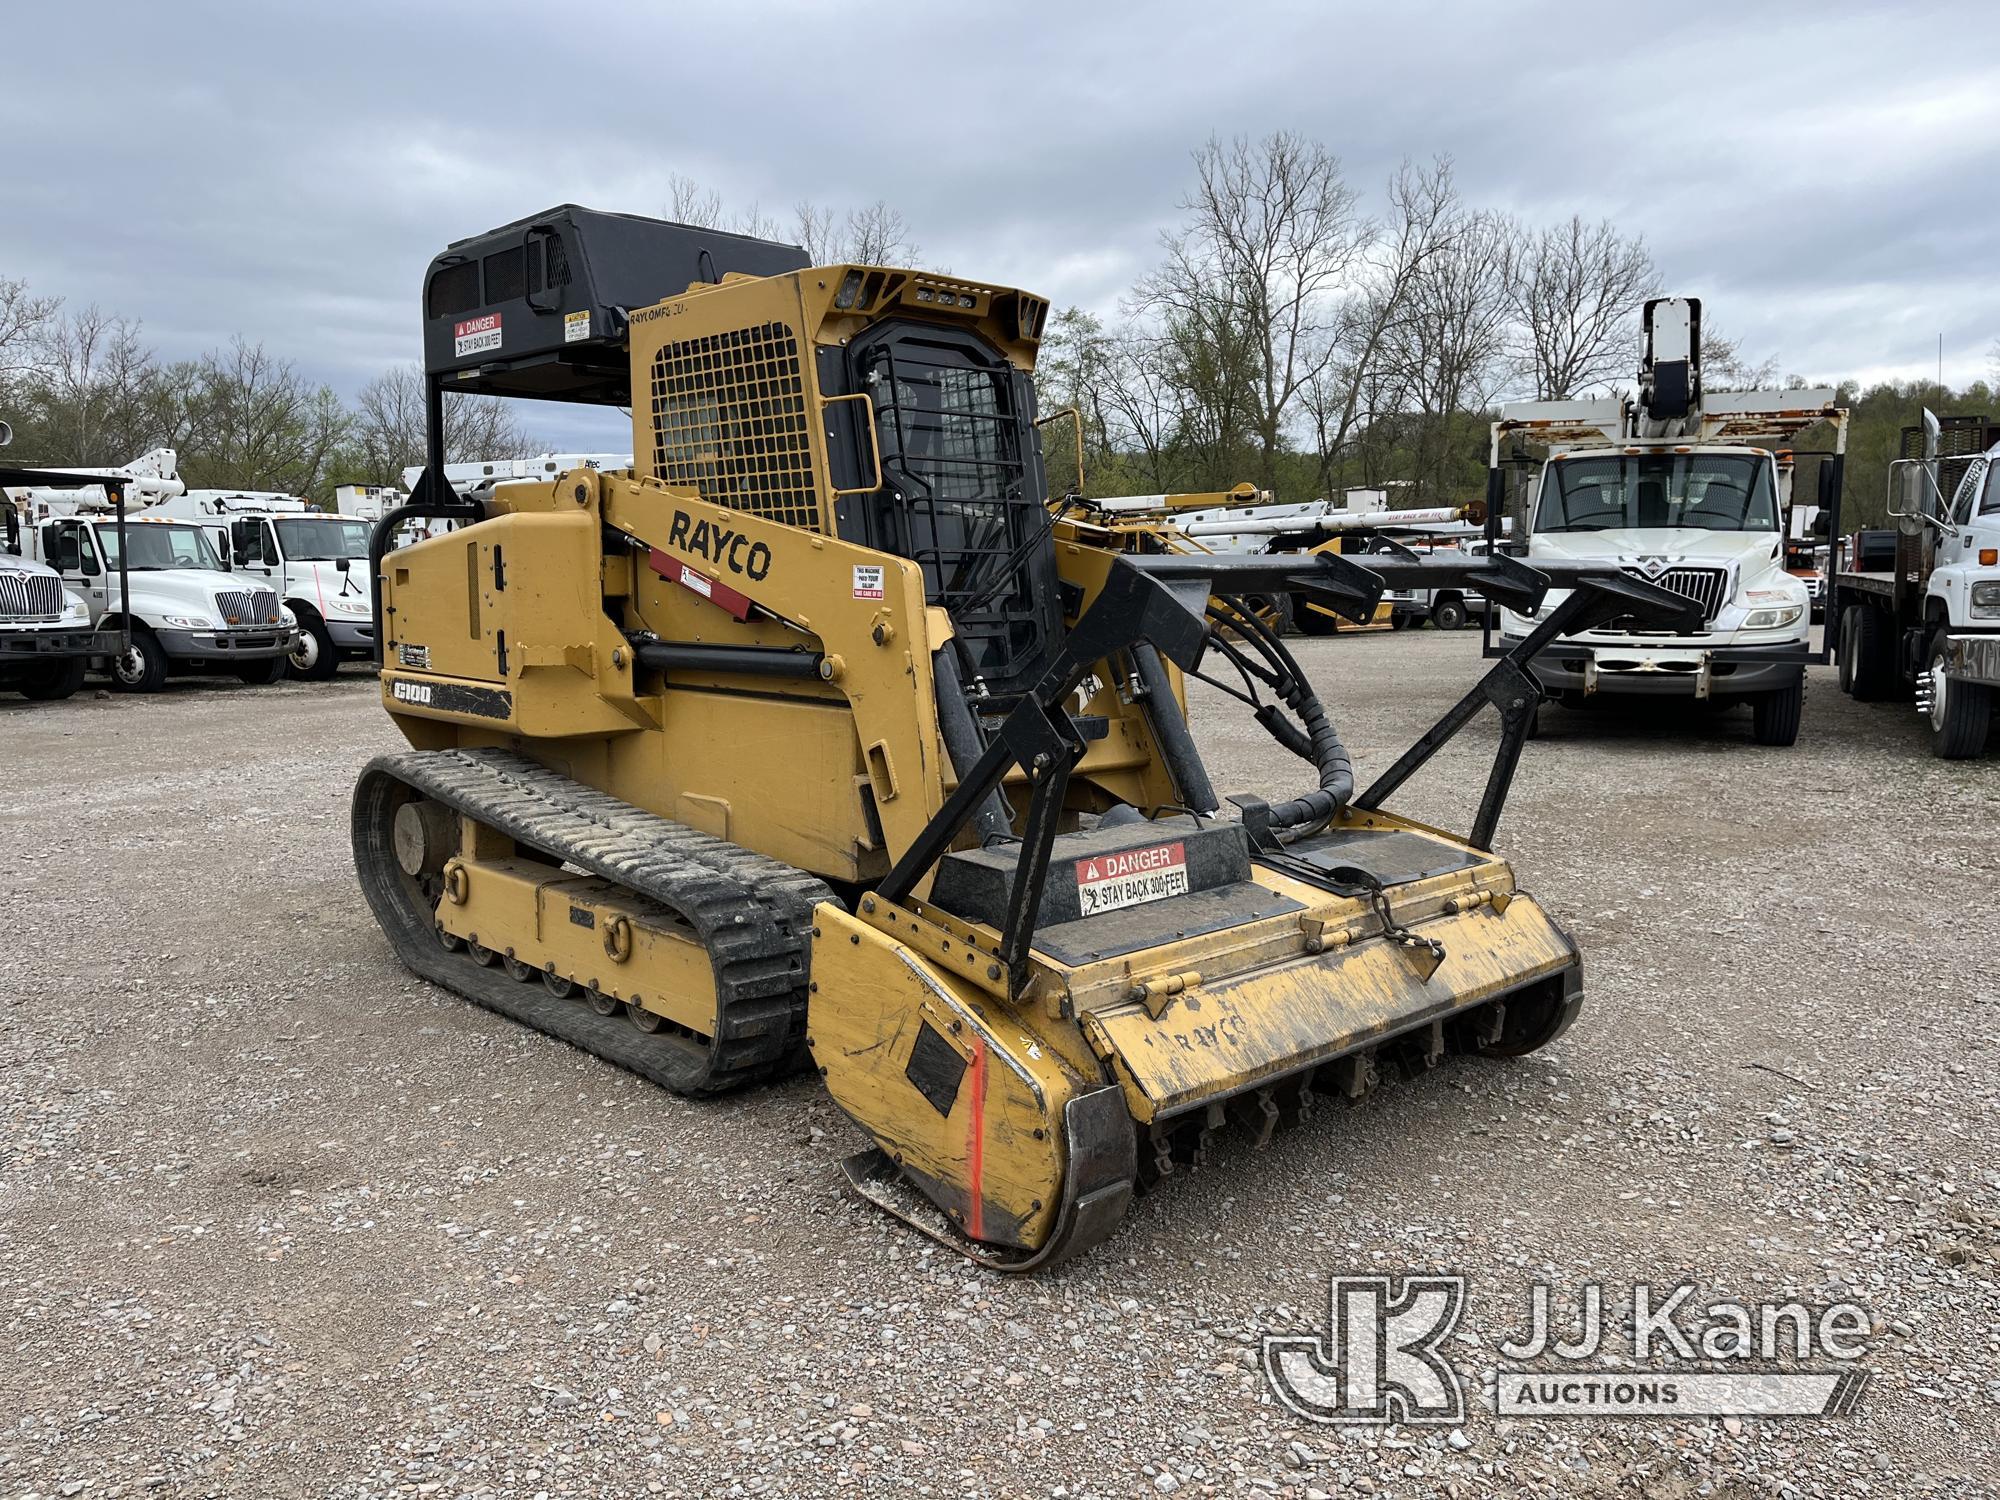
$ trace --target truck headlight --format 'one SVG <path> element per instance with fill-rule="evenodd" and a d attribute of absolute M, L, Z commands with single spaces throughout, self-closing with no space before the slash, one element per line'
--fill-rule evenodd
<path fill-rule="evenodd" d="M 67 595 L 63 615 L 65 619 L 88 618 L 88 608 L 82 599 Z"/>
<path fill-rule="evenodd" d="M 372 616 L 372 605 L 368 600 L 343 597 L 328 601 L 330 609 L 335 613 L 352 616 Z"/>
<path fill-rule="evenodd" d="M 1973 612 L 1983 616 L 2000 616 L 2000 578 L 1975 582 L 1970 589 L 1970 602 Z"/>
<path fill-rule="evenodd" d="M 216 628 L 214 622 L 202 617 L 183 616 L 170 614 L 161 616 L 163 623 L 169 626 L 183 629 L 204 630 Z"/>
<path fill-rule="evenodd" d="M 1788 626 L 1799 620 L 1803 612 L 1803 607 L 1797 604 L 1778 608 L 1761 608 L 1750 611 L 1741 627 L 1748 630 L 1773 629 Z"/>
<path fill-rule="evenodd" d="M 281 607 L 279 616 L 281 627 L 285 629 L 295 628 L 297 624 L 296 616 L 287 608 Z"/>

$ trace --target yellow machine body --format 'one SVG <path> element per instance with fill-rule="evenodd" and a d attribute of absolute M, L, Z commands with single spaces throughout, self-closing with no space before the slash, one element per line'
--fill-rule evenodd
<path fill-rule="evenodd" d="M 380 762 L 356 797 L 356 844 L 371 902 L 415 969 L 692 1093 L 768 1074 L 802 1042 L 837 1103 L 873 1136 L 900 1175 L 952 1219 L 973 1251 L 1033 1265 L 1103 1237 L 1134 1187 L 1191 1160 L 1216 1126 L 1235 1121 L 1260 1140 L 1319 1093 L 1356 1094 L 1390 1064 L 1421 1069 L 1453 1047 L 1517 1051 L 1561 1030 L 1578 998 L 1576 950 L 1491 854 L 1382 812 L 1344 808 L 1320 835 L 1393 836 L 1414 873 L 1382 890 L 1336 890 L 1219 838 L 1214 820 L 1186 820 L 1157 714 L 1185 707 L 1148 700 L 1131 660 L 1112 652 L 1084 674 L 1066 710 L 1093 728 L 1059 798 L 1065 835 L 1123 809 L 1163 831 L 1131 860 L 1168 861 L 1199 838 L 1230 870 L 1198 920 L 1147 932 L 1172 905 L 1142 897 L 1047 930 L 1009 960 L 1003 922 L 948 910 L 929 868 L 896 900 L 877 890 L 959 788 L 937 664 L 958 630 L 918 560 L 842 537 L 840 505 L 884 490 L 883 416 L 867 392 L 827 391 L 821 380 L 852 341 L 887 321 L 977 339 L 1021 373 L 1031 369 L 1044 305 L 1028 294 L 909 271 L 841 266 L 754 277 L 728 275 L 632 312 L 626 329 L 635 467 L 499 484 L 474 519 L 381 558 L 381 700 L 417 754 Z M 1049 528 L 1061 620 L 1072 630 L 1102 594 L 1132 540 L 1066 521 Z M 1015 764 L 1000 786 L 1016 834 L 1039 774 Z M 749 929 L 795 923 L 795 948 L 753 949 Z M 797 992 L 803 1035 L 785 1042 L 780 1004 Z M 1159 889 L 1199 906 L 1170 864 Z M 679 1048 L 656 1070 L 632 1047 Z"/>

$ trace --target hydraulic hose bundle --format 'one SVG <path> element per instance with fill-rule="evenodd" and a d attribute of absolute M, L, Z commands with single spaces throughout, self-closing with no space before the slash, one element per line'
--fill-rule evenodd
<path fill-rule="evenodd" d="M 1255 650 L 1259 663 L 1217 629 L 1211 628 L 1211 641 L 1236 668 L 1250 691 L 1247 697 L 1219 684 L 1214 684 L 1251 704 L 1254 716 L 1282 746 L 1316 766 L 1319 787 L 1297 798 L 1269 807 L 1270 824 L 1283 837 L 1296 837 L 1318 831 L 1346 805 L 1355 793 L 1352 760 L 1298 663 L 1279 638 L 1241 596 L 1218 596 L 1222 607 L 1210 606 L 1209 616 Z M 1279 699 L 1276 703 L 1259 702 L 1255 683 L 1260 682 Z"/>

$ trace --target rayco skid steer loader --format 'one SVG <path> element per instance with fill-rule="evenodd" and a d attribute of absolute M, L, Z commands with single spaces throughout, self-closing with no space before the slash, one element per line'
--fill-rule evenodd
<path fill-rule="evenodd" d="M 1427 1067 L 1449 1050 L 1521 1054 L 1560 1034 L 1581 1003 L 1576 949 L 1488 850 L 1534 702 L 1524 663 L 1545 641 L 1611 618 L 1684 619 L 1687 601 L 1609 571 L 1533 569 L 1511 559 L 1141 556 L 1100 545 L 1046 496 L 1030 373 L 1048 305 L 1029 293 L 871 265 L 809 268 L 795 249 L 707 230 L 565 206 L 454 245 L 429 267 L 424 290 L 430 436 L 427 475 L 373 533 L 382 700 L 413 748 L 370 764 L 355 791 L 352 841 L 365 894 L 402 961 L 421 976 L 688 1095 L 767 1079 L 809 1057 L 839 1105 L 880 1144 L 848 1170 L 857 1187 L 981 1262 L 1022 1270 L 1078 1254 L 1110 1234 L 1136 1189 L 1193 1160 L 1208 1133 L 1232 1123 L 1260 1142 L 1323 1092 L 1355 1096 L 1382 1071 Z M 1374 785 L 1358 795 L 1341 739 L 1288 651 L 1241 603 L 1246 595 L 1298 588 L 1364 619 L 1384 588 L 1461 581 L 1544 618 L 1540 629 Z M 443 476 L 442 403 L 454 391 L 629 406 L 635 467 L 455 494 Z M 1203 665 L 1238 675 L 1260 721 L 1313 769 L 1313 787 L 1292 801 L 1218 800 L 1184 720 L 1181 674 Z M 1470 836 L 1459 840 L 1385 813 L 1383 800 L 1489 701 L 1503 719 L 1501 745 Z M 447 519 L 453 529 L 390 551 L 402 522 Z"/>

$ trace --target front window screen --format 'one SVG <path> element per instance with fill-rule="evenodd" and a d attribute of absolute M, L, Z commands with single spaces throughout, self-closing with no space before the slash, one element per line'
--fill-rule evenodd
<path fill-rule="evenodd" d="M 165 525 L 153 522 L 128 525 L 129 554 L 128 571 L 187 569 L 220 570 L 224 564 L 204 528 L 192 525 Z M 102 525 L 97 528 L 110 567 L 116 569 L 119 564 L 119 540 L 116 526 Z"/>
<path fill-rule="evenodd" d="M 279 543 L 286 558 L 295 561 L 322 561 L 368 558 L 369 524 L 360 520 L 285 518 L 274 521 Z"/>
<path fill-rule="evenodd" d="M 1552 461 L 1546 466 L 1534 529 L 1543 532 L 1652 528 L 1681 528 L 1720 531 L 1776 530 L 1778 522 L 1769 459 L 1759 454 L 1646 454 L 1638 455 L 1577 457 Z"/>

